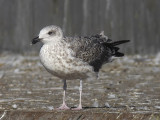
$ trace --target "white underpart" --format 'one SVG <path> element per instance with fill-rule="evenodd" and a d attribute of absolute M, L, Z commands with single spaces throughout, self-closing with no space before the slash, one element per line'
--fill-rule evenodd
<path fill-rule="evenodd" d="M 94 75 L 93 68 L 86 63 L 79 59 L 75 57 L 74 56 L 74 50 L 73 52 L 70 48 L 69 50 L 69 44 L 62 40 L 64 39 L 60 39 L 58 40 L 53 40 L 53 42 L 50 42 L 43 45 L 40 51 L 40 58 L 43 65 L 47 70 L 55 76 L 56 76 L 62 79 L 85 79 L 87 75 L 89 77 L 90 77 Z"/>

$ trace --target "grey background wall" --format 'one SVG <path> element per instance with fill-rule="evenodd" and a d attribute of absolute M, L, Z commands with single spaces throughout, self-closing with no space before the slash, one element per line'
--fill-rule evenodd
<path fill-rule="evenodd" d="M 0 0 L 0 48 L 1 52 L 4 51 L 23 52 L 38 51 L 40 45 L 36 45 L 36 47 L 32 47 L 29 45 L 32 38 L 38 34 L 40 29 L 47 25 L 54 24 L 60 26 L 63 30 L 65 35 L 69 36 L 78 35 L 89 35 L 98 33 L 102 30 L 104 30 L 106 35 L 115 40 L 124 39 L 130 39 L 131 43 L 121 48 L 125 51 L 132 54 L 135 53 L 146 54 L 157 53 L 160 49 L 160 0 Z"/>

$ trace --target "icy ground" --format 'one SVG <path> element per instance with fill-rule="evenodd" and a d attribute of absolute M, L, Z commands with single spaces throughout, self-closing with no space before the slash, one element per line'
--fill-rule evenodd
<path fill-rule="evenodd" d="M 110 112 L 117 112 L 125 110 L 134 113 L 156 112 L 160 112 L 160 53 L 156 56 L 143 56 L 137 55 L 131 56 L 127 56 L 120 59 L 117 59 L 111 63 L 104 65 L 100 72 L 98 80 L 86 80 L 83 82 L 83 86 L 82 103 L 84 108 L 89 109 L 96 107 L 105 109 Z M 62 103 L 62 88 L 63 84 L 62 81 L 46 72 L 46 71 L 40 63 L 38 55 L 28 55 L 12 54 L 4 53 L 0 55 L 0 110 L 23 110 L 34 111 L 38 110 L 43 111 L 49 111 L 53 110 L 57 107 Z M 68 87 L 67 96 L 66 101 L 70 107 L 74 107 L 78 105 L 79 93 L 78 89 L 79 85 L 79 79 L 74 81 L 67 81 Z"/>

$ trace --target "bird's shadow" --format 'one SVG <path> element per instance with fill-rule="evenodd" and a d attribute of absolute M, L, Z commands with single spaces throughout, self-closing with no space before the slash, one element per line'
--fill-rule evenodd
<path fill-rule="evenodd" d="M 100 108 L 98 109 L 107 108 L 105 109 L 110 108 L 118 108 L 116 109 L 121 108 L 126 108 L 126 106 L 120 106 L 114 107 L 116 106 L 112 107 L 114 106 L 110 107 L 104 106 L 97 107 L 93 107 L 87 106 L 85 107 L 81 107 L 85 110 L 86 109 L 95 109 Z M 71 107 L 71 109 L 77 108 L 75 107 Z M 130 106 L 133 107 L 135 106 Z"/>
<path fill-rule="evenodd" d="M 86 109 L 91 109 L 104 108 L 110 108 L 105 106 L 99 107 L 91 107 L 87 106 L 85 107 L 81 107 L 85 110 Z M 75 107 L 71 107 L 71 109 L 77 108 Z"/>

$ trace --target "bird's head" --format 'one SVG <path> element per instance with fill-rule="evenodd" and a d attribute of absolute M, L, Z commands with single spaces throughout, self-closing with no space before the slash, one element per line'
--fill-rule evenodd
<path fill-rule="evenodd" d="M 36 44 L 36 43 L 41 41 L 41 42 L 45 44 L 45 43 L 54 42 L 55 42 L 60 39 L 63 38 L 63 33 L 60 27 L 53 25 L 49 25 L 51 26 L 44 27 L 40 32 L 38 37 L 36 37 L 32 40 L 32 44 Z"/>

